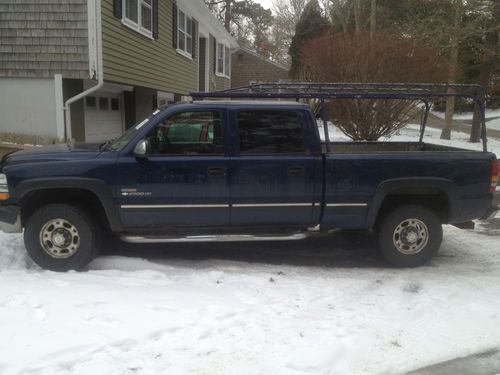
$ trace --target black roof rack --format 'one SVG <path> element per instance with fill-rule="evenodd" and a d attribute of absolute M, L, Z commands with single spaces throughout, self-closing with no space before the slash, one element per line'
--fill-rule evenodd
<path fill-rule="evenodd" d="M 485 104 L 483 99 L 486 90 L 483 86 L 472 84 L 445 84 L 423 83 L 320 83 L 294 82 L 292 83 L 261 83 L 219 91 L 209 92 L 191 92 L 191 96 L 194 100 L 213 99 L 293 99 L 297 100 L 304 99 L 315 99 L 320 101 L 322 118 L 326 125 L 327 119 L 323 104 L 326 100 L 347 99 L 385 99 L 419 101 L 425 106 L 421 122 L 420 142 L 422 142 L 431 105 L 430 101 L 434 99 L 451 97 L 471 99 L 479 108 L 481 119 L 481 138 L 483 142 L 483 150 L 487 152 L 487 143 L 485 117 Z M 324 126 L 326 145 L 329 150 L 329 139 L 327 126 Z"/>

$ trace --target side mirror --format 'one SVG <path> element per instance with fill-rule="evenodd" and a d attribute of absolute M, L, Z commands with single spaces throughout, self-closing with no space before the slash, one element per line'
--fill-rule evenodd
<path fill-rule="evenodd" d="M 150 145 L 148 140 L 144 139 L 139 141 L 136 145 L 134 149 L 134 156 L 137 158 L 146 158 L 150 150 Z"/>

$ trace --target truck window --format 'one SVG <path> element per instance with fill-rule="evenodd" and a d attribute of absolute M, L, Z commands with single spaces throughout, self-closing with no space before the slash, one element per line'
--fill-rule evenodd
<path fill-rule="evenodd" d="M 181 155 L 190 154 L 223 154 L 223 141 L 220 114 L 217 112 L 194 112 L 184 112 L 173 115 L 163 122 L 149 134 L 148 139 L 151 146 L 151 152 L 154 154 L 177 154 Z"/>
<path fill-rule="evenodd" d="M 261 111 L 240 111 L 237 116 L 238 129 L 240 144 L 240 154 L 264 154 L 305 153 L 305 148 L 303 132 L 299 116 L 296 112 L 279 110 L 263 110 Z"/>

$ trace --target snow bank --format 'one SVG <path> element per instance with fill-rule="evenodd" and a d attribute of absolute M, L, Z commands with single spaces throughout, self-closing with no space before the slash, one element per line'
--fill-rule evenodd
<path fill-rule="evenodd" d="M 21 235 L 16 234 L 7 234 L 0 232 L 0 271 L 8 269 L 27 269 L 33 267 L 33 262 L 29 259 L 24 248 L 23 240 Z"/>
<path fill-rule="evenodd" d="M 485 227 L 478 233 L 446 227 L 443 248 L 429 267 L 402 270 L 383 267 L 378 260 L 365 261 L 373 249 L 373 238 L 360 236 L 353 242 L 338 233 L 327 239 L 314 239 L 281 246 L 275 243 L 250 245 L 226 244 L 225 251 L 233 255 L 226 258 L 216 251 L 214 245 L 197 245 L 200 260 L 170 257 L 167 247 L 165 256 L 147 260 L 140 258 L 141 247 L 137 247 L 138 257 L 106 256 L 93 261 L 87 272 L 54 273 L 33 267 L 26 260 L 20 236 L 0 234 L 0 321 L 4 322 L 0 339 L 0 373 L 8 375 L 22 373 L 56 375 L 63 374 L 309 374 L 400 374 L 419 367 L 500 346 L 500 237 L 480 233 L 491 233 Z M 238 251 L 252 261 L 238 261 Z M 179 245 L 174 253 L 183 254 L 183 248 Z M 273 265 L 266 259 L 280 260 Z"/>

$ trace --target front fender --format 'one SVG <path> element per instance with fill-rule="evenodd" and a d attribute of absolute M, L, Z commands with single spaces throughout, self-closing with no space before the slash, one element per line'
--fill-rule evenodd
<path fill-rule="evenodd" d="M 29 193 L 40 190 L 61 189 L 65 188 L 86 190 L 92 192 L 100 201 L 107 217 L 111 230 L 115 232 L 121 231 L 122 227 L 121 220 L 110 189 L 108 185 L 104 181 L 94 178 L 72 177 L 53 177 L 49 178 L 36 178 L 21 181 L 14 189 L 14 199 L 19 202 Z"/>

